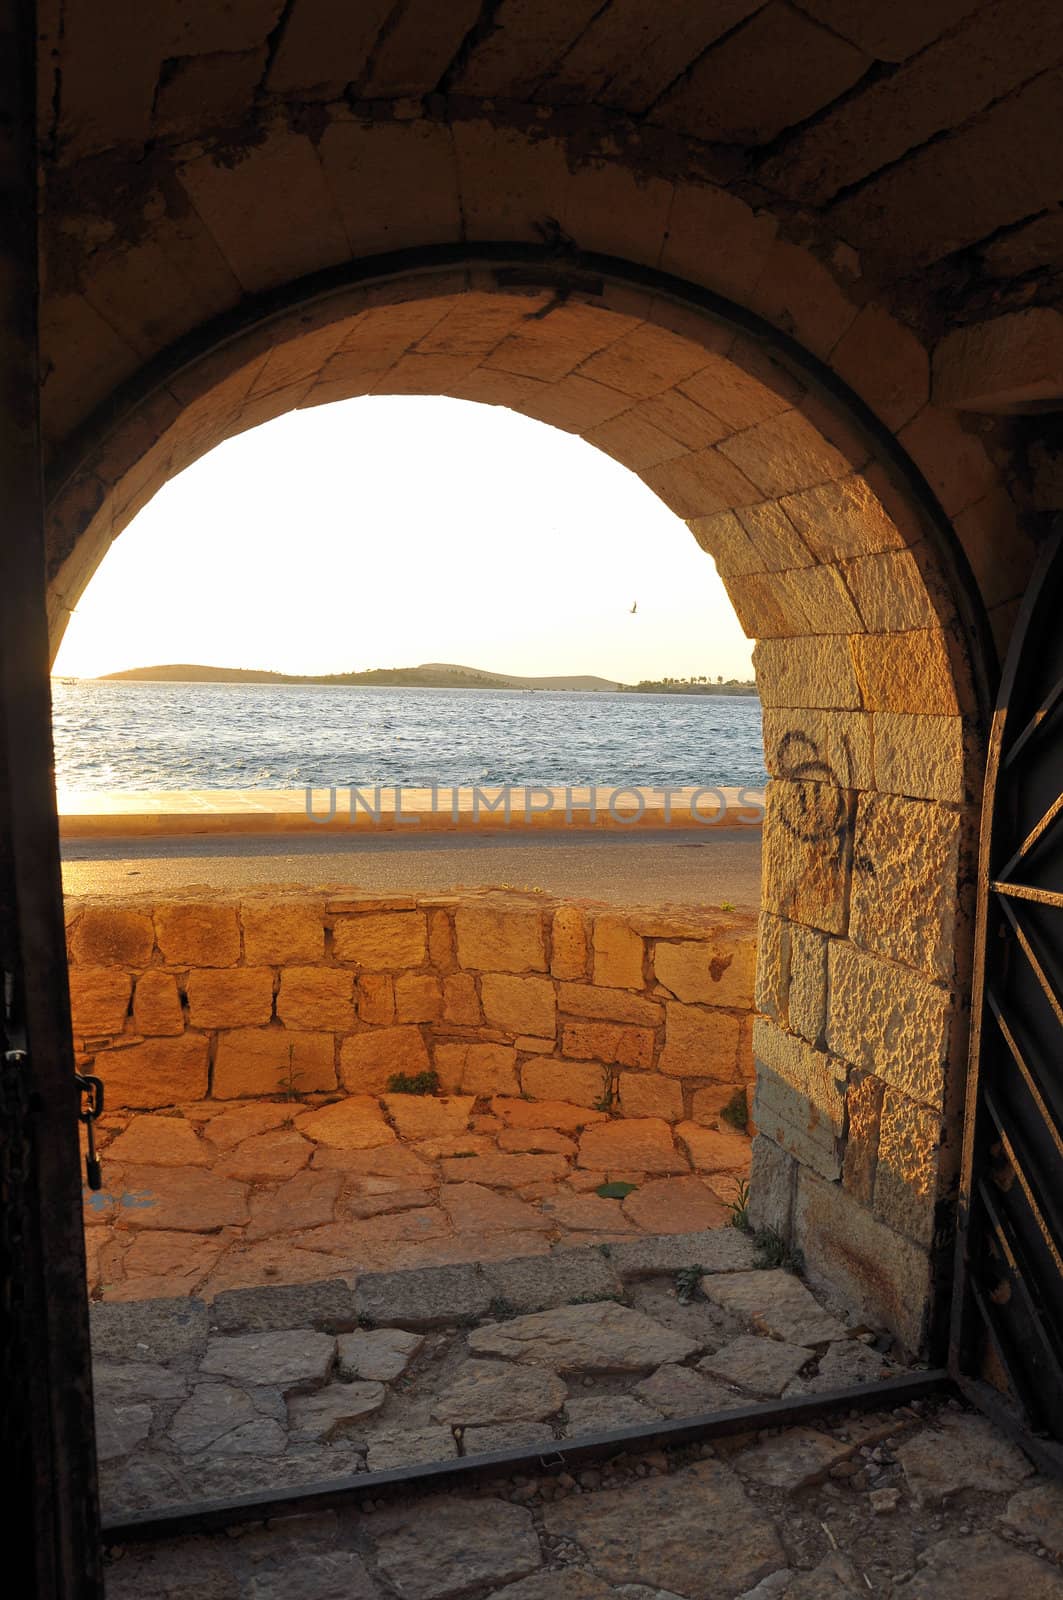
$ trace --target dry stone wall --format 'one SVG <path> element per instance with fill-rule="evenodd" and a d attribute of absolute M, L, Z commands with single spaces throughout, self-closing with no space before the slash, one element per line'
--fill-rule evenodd
<path fill-rule="evenodd" d="M 386 1094 L 394 1079 L 435 1072 L 442 1093 L 563 1101 L 626 1117 L 713 1126 L 726 1110 L 732 1126 L 744 1126 L 750 1080 L 755 943 L 752 920 L 736 913 L 607 908 L 555 901 L 544 895 L 488 892 L 380 900 L 325 892 L 224 900 L 216 898 L 87 900 L 67 904 L 73 1026 L 79 1058 L 105 1080 L 108 1111 L 289 1095 L 302 1100 Z"/>

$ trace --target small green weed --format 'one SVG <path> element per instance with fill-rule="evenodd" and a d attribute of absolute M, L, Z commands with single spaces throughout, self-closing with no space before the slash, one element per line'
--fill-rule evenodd
<path fill-rule="evenodd" d="M 776 1228 L 766 1227 L 756 1231 L 752 1236 L 757 1255 L 754 1264 L 755 1268 L 764 1270 L 781 1268 L 789 1272 L 798 1273 L 804 1269 L 803 1252 L 797 1247 L 787 1243 Z"/>
<path fill-rule="evenodd" d="M 427 1070 L 413 1075 L 402 1073 L 394 1074 L 388 1080 L 387 1088 L 389 1093 L 419 1095 L 429 1095 L 437 1093 L 439 1089 L 439 1076 L 435 1070 Z"/>
<path fill-rule="evenodd" d="M 748 1182 L 743 1179 L 738 1182 L 735 1199 L 731 1202 L 730 1209 L 731 1213 L 730 1224 L 741 1231 L 748 1233 L 752 1232 L 748 1212 L 750 1191 Z"/>
<path fill-rule="evenodd" d="M 678 1300 L 681 1305 L 688 1305 L 697 1292 L 704 1270 L 699 1264 L 678 1269 L 675 1275 L 675 1286 Z"/>
<path fill-rule="evenodd" d="M 734 904 L 728 901 L 725 901 L 720 903 L 719 909 L 725 912 L 733 912 L 735 908 Z"/>
<path fill-rule="evenodd" d="M 748 1127 L 749 1120 L 746 1094 L 744 1089 L 737 1089 L 732 1097 L 720 1112 L 720 1118 L 739 1131 L 745 1132 Z"/>
<path fill-rule="evenodd" d="M 638 1185 L 626 1181 L 614 1180 L 602 1184 L 594 1191 L 599 1197 L 610 1199 L 614 1198 L 622 1200 L 629 1194 L 637 1189 Z"/>

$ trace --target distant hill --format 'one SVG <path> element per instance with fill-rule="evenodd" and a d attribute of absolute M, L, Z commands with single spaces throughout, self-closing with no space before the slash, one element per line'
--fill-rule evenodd
<path fill-rule="evenodd" d="M 665 680 L 629 685 L 591 675 L 528 677 L 490 672 L 447 663 L 428 663 L 417 666 L 325 675 L 295 675 L 263 670 L 205 666 L 196 664 L 169 664 L 129 669 L 105 675 L 98 681 L 241 684 L 296 684 L 330 686 L 396 686 L 479 689 L 560 690 L 594 692 L 717 694 L 755 694 L 753 685 Z"/>

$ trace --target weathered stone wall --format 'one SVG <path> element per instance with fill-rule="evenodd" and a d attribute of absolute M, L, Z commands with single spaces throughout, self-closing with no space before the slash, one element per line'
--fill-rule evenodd
<path fill-rule="evenodd" d="M 70 901 L 68 924 L 73 1025 L 78 1053 L 105 1082 L 109 1111 L 290 1094 L 301 1099 L 385 1094 L 393 1077 L 437 1071 L 441 1092 L 568 1102 L 628 1117 L 715 1126 L 726 1107 L 741 1126 L 752 1069 L 751 1036 L 755 949 L 752 920 L 735 913 L 628 909 L 558 902 L 538 893 L 488 892 L 381 899 L 334 892 L 249 896 Z"/>

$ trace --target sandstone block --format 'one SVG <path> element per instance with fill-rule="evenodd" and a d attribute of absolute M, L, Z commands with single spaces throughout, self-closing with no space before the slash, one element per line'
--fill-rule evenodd
<path fill-rule="evenodd" d="M 234 1150 L 222 1156 L 216 1161 L 215 1170 L 243 1182 L 259 1183 L 273 1183 L 290 1178 L 305 1168 L 313 1152 L 313 1145 L 292 1128 L 280 1128 L 264 1132 L 244 1141 Z"/>
<path fill-rule="evenodd" d="M 642 940 L 622 918 L 605 915 L 595 917 L 593 936 L 593 983 L 598 986 L 641 990 L 644 985 L 644 967 L 645 947 Z"/>
<path fill-rule="evenodd" d="M 844 1063 L 813 1047 L 796 1035 L 784 1032 L 768 1019 L 757 1019 L 754 1024 L 754 1051 L 758 1066 L 758 1094 L 770 1075 L 807 1104 L 807 1116 L 810 1124 L 825 1123 L 835 1135 L 840 1135 L 844 1127 L 846 1070 Z"/>
<path fill-rule="evenodd" d="M 240 931 L 234 906 L 192 902 L 156 905 L 154 920 L 159 949 L 167 965 L 179 967 L 223 967 L 235 965 L 240 957 Z"/>
<path fill-rule="evenodd" d="M 627 1066 L 649 1068 L 653 1065 L 654 1035 L 649 1029 L 602 1022 L 564 1023 L 562 1030 L 562 1052 L 565 1056 L 602 1061 L 607 1064 L 615 1063 Z"/>
<path fill-rule="evenodd" d="M 678 1123 L 675 1129 L 675 1136 L 697 1170 L 703 1172 L 745 1174 L 750 1169 L 751 1145 L 747 1136 L 735 1132 L 715 1130 L 691 1121 Z"/>
<path fill-rule="evenodd" d="M 474 1095 L 442 1097 L 401 1094 L 389 1094 L 382 1098 L 388 1116 L 399 1133 L 400 1138 L 412 1141 L 465 1132 L 475 1103 Z"/>
<path fill-rule="evenodd" d="M 623 1213 L 640 1228 L 649 1233 L 673 1234 L 724 1226 L 730 1221 L 729 1208 L 700 1176 L 682 1176 L 654 1179 L 640 1185 L 623 1200 Z"/>
<path fill-rule="evenodd" d="M 860 709 L 862 703 L 859 683 L 848 639 L 842 636 L 824 635 L 760 641 L 756 646 L 753 659 L 759 691 L 764 707 Z"/>
<path fill-rule="evenodd" d="M 851 869 L 854 795 L 827 782 L 792 782 L 775 779 L 768 786 L 762 850 L 762 878 L 765 909 L 828 932 L 845 933 L 848 882 Z M 809 763 L 794 769 L 817 774 L 824 770 L 813 755 Z"/>
<path fill-rule="evenodd" d="M 746 1085 L 722 1084 L 711 1084 L 695 1090 L 691 1098 L 691 1119 L 705 1127 L 720 1127 L 723 1132 L 728 1128 L 743 1130 L 745 1125 L 741 1120 L 743 1112 L 748 1122 L 748 1109 L 749 1091 Z M 739 1118 L 738 1122 L 733 1119 L 736 1112 Z"/>
<path fill-rule="evenodd" d="M 361 974 L 357 981 L 357 1001 L 359 1018 L 364 1022 L 386 1026 L 395 1022 L 394 985 L 392 977 L 387 974 Z"/>
<path fill-rule="evenodd" d="M 459 1595 L 463 1589 L 489 1592 L 535 1571 L 542 1565 L 542 1553 L 529 1510 L 491 1497 L 467 1501 L 438 1497 L 424 1500 L 414 1509 L 386 1510 L 374 1520 L 373 1533 L 379 1570 L 394 1592 L 414 1600 L 432 1600 L 436 1596 Z M 426 1540 L 425 1529 L 431 1527 L 431 1537 Z"/>
<path fill-rule="evenodd" d="M 579 908 L 574 906 L 561 906 L 554 913 L 552 924 L 552 942 L 551 973 L 556 978 L 568 981 L 578 981 L 586 976 L 588 953 L 588 942 L 585 916 Z"/>
<path fill-rule="evenodd" d="M 654 969 L 657 979 L 681 1001 L 745 1009 L 752 1006 L 756 950 L 752 940 L 731 941 L 713 940 L 712 942 L 688 941 L 673 943 L 657 942 L 654 953 Z"/>
<path fill-rule="evenodd" d="M 443 978 L 443 1016 L 445 1021 L 460 1026 L 479 1027 L 483 1020 L 475 979 L 471 973 L 458 972 Z"/>
<path fill-rule="evenodd" d="M 827 936 L 815 930 L 795 923 L 790 925 L 790 979 L 788 995 L 789 1026 L 811 1043 L 818 1043 L 826 1026 L 827 980 Z"/>
<path fill-rule="evenodd" d="M 547 964 L 542 915 L 538 907 L 510 905 L 500 906 L 484 903 L 458 906 L 455 917 L 459 964 L 464 968 L 509 973 L 546 972 Z"/>
<path fill-rule="evenodd" d="M 395 1134 L 383 1118 L 377 1099 L 367 1095 L 354 1095 L 313 1111 L 304 1113 L 296 1118 L 296 1127 L 299 1133 L 323 1145 L 344 1150 L 365 1150 L 395 1143 Z"/>
<path fill-rule="evenodd" d="M 100 967 L 79 964 L 71 968 L 69 975 L 71 1018 L 74 1034 L 120 1034 L 124 1025 L 134 982 L 129 974 L 117 966 Z"/>
<path fill-rule="evenodd" d="M 962 804 L 966 794 L 963 720 L 958 716 L 922 716 L 880 712 L 874 715 L 876 785 L 885 792 Z"/>
<path fill-rule="evenodd" d="M 175 979 L 171 974 L 153 969 L 138 976 L 134 997 L 133 1019 L 136 1032 L 143 1035 L 173 1035 L 181 1033 L 184 1027 L 184 1016 Z"/>
<path fill-rule="evenodd" d="M 758 1078 L 753 1105 L 753 1115 L 757 1129 L 799 1162 L 827 1178 L 836 1179 L 841 1175 L 842 1147 L 829 1122 L 812 1111 L 806 1099 L 774 1075 L 762 1074 Z"/>
<path fill-rule="evenodd" d="M 323 903 L 286 903 L 281 901 L 272 903 L 248 902 L 241 906 L 240 914 L 243 927 L 245 958 L 249 965 L 301 966 L 321 962 L 325 954 L 324 909 Z"/>
<path fill-rule="evenodd" d="M 102 966 L 145 966 L 150 962 L 155 940 L 150 913 L 109 906 L 89 906 L 78 914 L 69 938 L 71 961 Z"/>
<path fill-rule="evenodd" d="M 492 1102 L 492 1111 L 499 1115 L 508 1127 L 521 1128 L 551 1128 L 570 1132 L 597 1123 L 606 1122 L 606 1113 L 593 1110 L 563 1101 L 535 1102 L 499 1097 Z"/>
<path fill-rule="evenodd" d="M 452 972 L 456 963 L 455 943 L 453 924 L 449 913 L 443 909 L 434 909 L 429 912 L 428 921 L 428 943 L 430 964 L 441 974 Z"/>
<path fill-rule="evenodd" d="M 860 952 L 845 943 L 833 942 L 829 954 L 830 995 L 827 1030 L 827 1047 L 837 1056 L 884 1079 L 889 1084 L 928 1106 L 942 1106 L 948 1057 L 951 1006 L 948 992 L 903 966 Z"/>
<path fill-rule="evenodd" d="M 430 973 L 403 973 L 396 976 L 394 983 L 395 1013 L 397 1023 L 433 1022 L 440 1017 L 442 1006 L 442 996 L 439 978 Z"/>
<path fill-rule="evenodd" d="M 520 1316 L 498 1324 L 488 1324 L 470 1331 L 468 1343 L 472 1355 L 496 1357 L 522 1365 L 546 1368 L 558 1373 L 648 1372 L 667 1361 L 681 1362 L 697 1350 L 697 1342 L 664 1326 L 637 1310 L 607 1300 L 580 1305 L 569 1305 Z"/>
<path fill-rule="evenodd" d="M 520 1094 L 517 1070 L 517 1052 L 513 1046 L 491 1043 L 439 1042 L 432 1049 L 443 1085 L 473 1096 Z M 440 1064 L 446 1060 L 446 1069 Z"/>
<path fill-rule="evenodd" d="M 809 777 L 828 779 L 844 789 L 866 789 L 874 787 L 874 777 L 871 716 L 864 712 L 786 708 L 766 708 L 763 717 L 763 733 L 767 767 L 771 776 L 786 779 L 801 776 L 800 769 L 811 763 L 818 769 L 807 773 Z"/>
<path fill-rule="evenodd" d="M 255 1095 L 299 1094 L 336 1088 L 333 1038 L 331 1034 L 292 1031 L 280 1028 L 241 1028 L 225 1031 L 219 1036 L 213 1078 L 213 1095 L 220 1100 Z"/>
<path fill-rule="evenodd" d="M 665 1018 L 663 1008 L 659 1002 L 613 989 L 596 987 L 592 985 L 563 982 L 558 987 L 558 1005 L 561 1012 L 571 1016 L 602 1019 L 653 1028 Z"/>
<path fill-rule="evenodd" d="M 735 1077 L 741 1029 L 738 1019 L 723 1012 L 703 1010 L 676 1002 L 667 1002 L 665 1040 L 659 1063 L 659 1070 L 673 1076 L 729 1081 Z"/>
<path fill-rule="evenodd" d="M 850 1077 L 847 1093 L 847 1135 L 842 1176 L 844 1188 L 863 1205 L 871 1208 L 878 1155 L 881 1114 L 885 1085 L 881 1080 L 868 1073 L 853 1072 Z"/>
<path fill-rule="evenodd" d="M 921 1431 L 898 1445 L 897 1452 L 909 1490 L 919 1508 L 940 1506 L 964 1491 L 998 1494 L 1011 1492 L 1033 1475 L 1034 1467 L 1020 1449 L 1000 1434 L 985 1417 L 944 1412 L 936 1429 Z"/>
<path fill-rule="evenodd" d="M 840 1187 L 805 1169 L 798 1172 L 794 1211 L 794 1240 L 804 1252 L 808 1279 L 842 1294 L 859 1314 L 890 1329 L 904 1347 L 915 1353 L 922 1351 L 930 1285 L 930 1268 L 926 1252 L 876 1219 Z"/>
<path fill-rule="evenodd" d="M 586 1129 L 581 1138 L 577 1165 L 599 1171 L 635 1172 L 664 1175 L 682 1173 L 689 1170 L 687 1159 L 675 1146 L 671 1126 L 662 1119 L 644 1118 L 606 1121 Z"/>
<path fill-rule="evenodd" d="M 883 1098 L 874 1193 L 874 1213 L 891 1227 L 926 1247 L 930 1247 L 934 1232 L 934 1211 L 938 1188 L 938 1170 L 942 1134 L 940 1114 L 914 1103 L 902 1094 L 888 1087 Z"/>
<path fill-rule="evenodd" d="M 488 1023 L 515 1034 L 531 1034 L 541 1037 L 553 1036 L 556 1026 L 556 1002 L 553 982 L 547 978 L 513 976 L 506 973 L 488 972 L 481 979 L 481 997 L 485 1017 Z"/>
<path fill-rule="evenodd" d="M 751 1150 L 750 1193 L 748 1207 L 749 1222 L 754 1229 L 774 1228 L 784 1240 L 789 1240 L 792 1220 L 795 1163 L 793 1157 L 759 1132 L 752 1141 Z"/>
<path fill-rule="evenodd" d="M 289 966 L 282 969 L 277 1004 L 277 1015 L 286 1026 L 349 1032 L 354 1026 L 353 975 L 343 968 Z"/>
<path fill-rule="evenodd" d="M 350 917 L 338 917 L 334 927 L 333 939 L 336 958 L 341 961 L 349 961 L 372 971 L 420 966 L 425 962 L 427 953 L 426 917 L 423 911 L 366 913 Z"/>
<path fill-rule="evenodd" d="M 598 1107 L 605 1092 L 605 1072 L 600 1064 L 538 1057 L 525 1063 L 521 1069 L 521 1086 L 524 1093 L 538 1100 L 561 1100 L 590 1107 Z"/>
<path fill-rule="evenodd" d="M 785 1025 L 787 1020 L 791 935 L 792 924 L 786 919 L 763 911 L 759 916 L 756 956 L 755 1009 Z"/>
<path fill-rule="evenodd" d="M 192 1125 L 178 1116 L 137 1116 L 132 1119 L 124 1130 L 107 1147 L 108 1160 L 150 1166 L 205 1166 L 209 1164 L 209 1148 L 197 1137 Z"/>
<path fill-rule="evenodd" d="M 870 793 L 858 799 L 850 933 L 855 944 L 920 970 L 944 983 L 952 977 L 959 889 L 958 880 L 963 820 L 958 813 L 930 803 Z"/>
<path fill-rule="evenodd" d="M 269 968 L 240 967 L 227 970 L 221 969 L 194 970 L 189 975 L 186 988 L 190 1025 L 205 1029 L 250 1027 L 270 1023 L 273 1002 L 273 971 Z"/>
<path fill-rule="evenodd" d="M 187 1033 L 176 1037 L 150 1039 L 141 1044 L 102 1053 L 96 1060 L 95 1071 L 104 1081 L 108 1108 L 115 1109 L 123 1106 L 151 1108 L 205 1099 L 208 1089 L 208 1039 L 204 1034 Z"/>
<path fill-rule="evenodd" d="M 210 1232 L 226 1226 L 238 1226 L 248 1222 L 247 1186 L 202 1167 L 140 1166 L 128 1165 L 123 1170 L 124 1191 L 130 1199 L 122 1209 L 126 1225 L 133 1229 L 163 1229 L 192 1232 Z"/>
<path fill-rule="evenodd" d="M 433 1420 L 464 1426 L 515 1420 L 540 1420 L 558 1413 L 567 1395 L 567 1385 L 553 1373 L 531 1369 L 520 1370 L 497 1362 L 472 1360 L 464 1363 L 432 1402 Z"/>
<path fill-rule="evenodd" d="M 863 703 L 870 711 L 955 716 L 960 709 L 946 638 L 940 629 L 924 629 L 898 634 L 864 634 L 853 637 L 852 646 Z"/>
<path fill-rule="evenodd" d="M 762 1396 L 779 1396 L 800 1370 L 812 1357 L 813 1351 L 808 1347 L 791 1344 L 779 1339 L 768 1339 L 754 1335 L 741 1335 L 697 1363 L 699 1370 Z"/>
<path fill-rule="evenodd" d="M 624 1071 L 619 1076 L 619 1103 L 622 1116 L 638 1118 L 646 1117 L 659 1118 L 675 1123 L 683 1117 L 683 1093 L 679 1082 L 660 1073 Z"/>
<path fill-rule="evenodd" d="M 350 1035 L 343 1040 L 340 1053 L 340 1077 L 343 1087 L 353 1093 L 379 1094 L 386 1091 L 391 1078 L 399 1074 L 414 1076 L 432 1070 L 429 1055 L 420 1028 L 411 1025 L 366 1030 Z"/>

